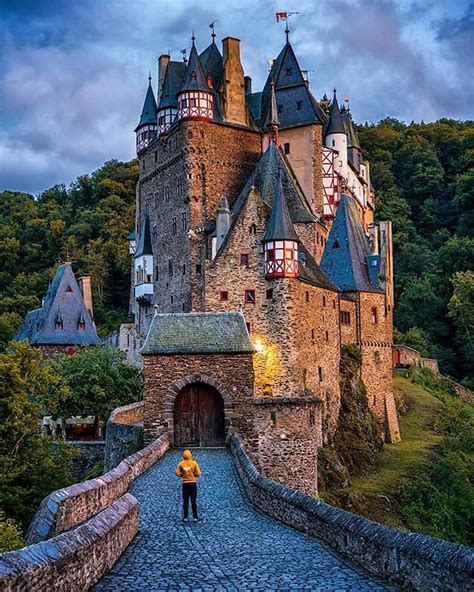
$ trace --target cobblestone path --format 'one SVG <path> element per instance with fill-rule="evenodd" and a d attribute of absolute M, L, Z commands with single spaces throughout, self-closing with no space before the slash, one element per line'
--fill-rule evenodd
<path fill-rule="evenodd" d="M 184 524 L 181 520 L 180 484 L 174 472 L 181 457 L 181 451 L 173 450 L 133 484 L 130 491 L 140 502 L 140 531 L 114 568 L 94 588 L 95 592 L 136 591 L 151 592 L 165 590 L 201 592 L 248 591 L 281 591 L 344 592 L 393 590 L 361 570 L 348 564 L 315 538 L 309 537 L 252 510 L 243 497 L 230 455 L 226 450 L 198 450 L 193 452 L 202 469 L 198 493 L 198 506 L 203 522 Z"/>

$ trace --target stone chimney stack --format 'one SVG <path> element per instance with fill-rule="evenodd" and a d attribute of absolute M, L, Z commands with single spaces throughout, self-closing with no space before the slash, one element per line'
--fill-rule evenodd
<path fill-rule="evenodd" d="M 252 78 L 249 76 L 245 76 L 244 79 L 245 94 L 251 94 L 252 92 Z"/>
<path fill-rule="evenodd" d="M 85 305 L 90 315 L 92 320 L 94 319 L 93 314 L 93 307 L 91 285 L 91 276 L 84 276 L 78 279 L 79 285 Z"/>
<path fill-rule="evenodd" d="M 228 37 L 223 40 L 224 85 L 223 89 L 224 97 L 224 104 L 225 120 L 231 122 L 243 125 L 247 125 L 247 117 L 245 99 L 245 90 L 244 73 L 240 59 L 240 40 L 232 37 Z"/>
<path fill-rule="evenodd" d="M 167 66 L 170 60 L 170 56 L 166 54 L 162 54 L 158 59 L 158 80 L 157 99 L 157 103 L 159 103 L 160 98 L 163 84 Z"/>

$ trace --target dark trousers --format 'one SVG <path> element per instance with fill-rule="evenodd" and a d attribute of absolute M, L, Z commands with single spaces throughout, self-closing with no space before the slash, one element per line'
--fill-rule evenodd
<path fill-rule="evenodd" d="M 183 483 L 182 489 L 183 501 L 183 517 L 188 519 L 189 499 L 191 502 L 193 516 L 196 520 L 198 518 L 197 505 L 197 483 Z"/>

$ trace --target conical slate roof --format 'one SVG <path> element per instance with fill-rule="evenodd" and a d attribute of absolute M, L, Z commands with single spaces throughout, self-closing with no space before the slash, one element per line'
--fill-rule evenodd
<path fill-rule="evenodd" d="M 352 120 L 350 112 L 346 111 L 342 116 L 344 126 L 348 139 L 347 144 L 348 148 L 356 148 L 361 149 L 360 143 L 357 131 Z"/>
<path fill-rule="evenodd" d="M 177 100 L 177 94 L 182 86 L 185 74 L 186 65 L 182 62 L 170 61 L 167 65 L 158 109 L 171 108 L 177 108 L 178 103 Z"/>
<path fill-rule="evenodd" d="M 84 302 L 81 290 L 76 279 L 70 263 L 65 263 L 59 266 L 46 294 L 41 308 L 29 312 L 22 326 L 14 337 L 16 341 L 25 340 L 34 345 L 99 345 L 100 341 L 94 324 Z M 80 330 L 78 326 L 80 321 L 84 322 L 85 328 Z M 56 323 L 62 323 L 62 329 L 56 329 Z"/>
<path fill-rule="evenodd" d="M 209 74 L 211 76 L 214 90 L 219 90 L 223 79 L 223 58 L 214 40 L 213 40 L 211 44 L 201 53 L 199 57 L 206 80 Z"/>
<path fill-rule="evenodd" d="M 271 82 L 275 83 L 276 102 L 281 108 L 279 115 L 279 121 L 282 128 L 286 128 L 314 123 L 326 123 L 326 117 L 319 104 L 312 95 L 306 83 L 291 44 L 288 40 L 281 52 L 273 62 L 272 67 L 266 81 L 261 97 L 261 106 L 260 111 L 262 119 L 260 125 L 264 123 L 263 118 L 267 114 L 271 97 Z M 251 112 L 255 118 L 255 107 Z M 246 99 L 251 101 L 251 95 Z"/>
<path fill-rule="evenodd" d="M 336 90 L 334 90 L 334 95 L 333 100 L 331 104 L 330 111 L 329 120 L 326 131 L 326 135 L 337 133 L 346 133 L 341 113 L 339 107 L 336 94 Z"/>
<path fill-rule="evenodd" d="M 139 238 L 138 246 L 136 251 L 135 258 L 145 255 L 153 255 L 151 239 L 150 224 L 149 215 L 145 214 Z"/>
<path fill-rule="evenodd" d="M 151 83 L 151 78 L 149 78 L 149 84 L 146 95 L 140 119 L 139 123 L 135 131 L 144 125 L 157 125 L 157 107 L 155 98 Z"/>
<path fill-rule="evenodd" d="M 267 226 L 263 241 L 284 240 L 300 241 L 296 233 L 291 219 L 285 194 L 282 185 L 281 174 L 279 170 L 276 189 L 273 201 L 271 214 Z"/>
<path fill-rule="evenodd" d="M 194 91 L 202 91 L 211 92 L 198 55 L 193 38 L 193 42 L 186 70 L 184 81 L 182 86 L 179 92 Z"/>
<path fill-rule="evenodd" d="M 363 228 L 354 198 L 343 194 L 337 209 L 336 216 L 330 232 L 320 265 L 323 271 L 342 291 L 349 292 L 353 291 L 374 292 L 382 292 L 378 281 L 372 283 L 370 278 L 368 265 L 374 260 Z"/>

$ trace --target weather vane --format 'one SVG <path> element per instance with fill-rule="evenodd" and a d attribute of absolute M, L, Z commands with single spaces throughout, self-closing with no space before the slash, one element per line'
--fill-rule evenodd
<path fill-rule="evenodd" d="M 212 32 L 211 31 L 211 36 L 213 40 L 213 42 L 216 36 L 214 28 L 214 25 L 217 21 L 217 19 L 215 20 L 209 24 L 209 28 L 210 28 Z"/>
<path fill-rule="evenodd" d="M 286 23 L 285 34 L 286 32 L 286 37 L 287 43 L 289 40 L 289 34 L 288 19 L 293 15 L 299 14 L 299 12 L 294 11 L 292 12 L 276 12 L 275 14 L 277 23 L 281 21 L 285 21 Z"/>

